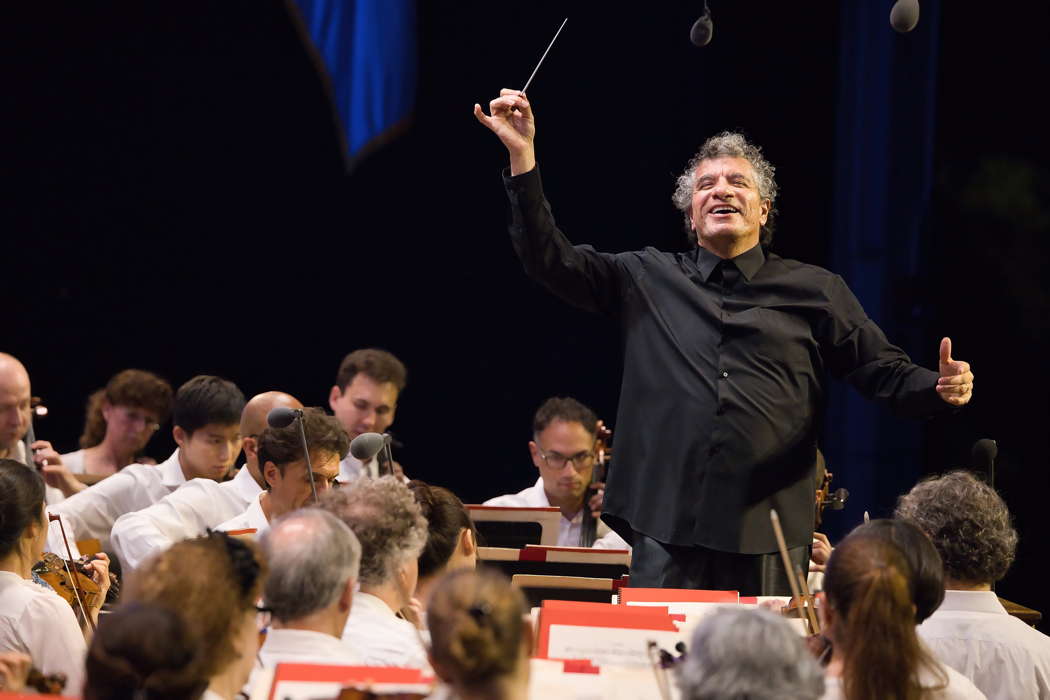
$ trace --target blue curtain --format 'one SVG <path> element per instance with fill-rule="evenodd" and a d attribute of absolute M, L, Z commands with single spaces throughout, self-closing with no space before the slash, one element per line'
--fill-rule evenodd
<path fill-rule="evenodd" d="M 306 31 L 323 63 L 329 78 L 334 105 L 344 131 L 348 154 L 352 162 L 369 146 L 379 142 L 410 115 L 416 94 L 417 65 L 416 0 L 295 0 Z"/>
<path fill-rule="evenodd" d="M 934 0 L 922 0 L 920 24 L 910 33 L 901 35 L 893 31 L 888 22 L 890 4 L 884 0 L 858 0 L 841 3 L 834 208 L 829 260 L 831 269 L 843 276 L 868 313 L 915 362 L 936 368 L 936 342 L 927 326 L 928 309 L 924 289 L 930 210 L 940 3 Z M 836 484 L 851 491 L 847 511 L 825 517 L 826 528 L 833 536 L 843 534 L 859 523 L 865 509 L 875 518 L 890 513 L 897 495 L 910 487 L 920 473 L 921 425 L 892 417 L 884 408 L 869 403 L 849 387 L 836 381 L 830 394 L 823 445 Z"/>

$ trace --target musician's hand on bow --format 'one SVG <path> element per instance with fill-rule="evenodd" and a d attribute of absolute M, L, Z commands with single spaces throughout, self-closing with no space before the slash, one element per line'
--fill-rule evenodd
<path fill-rule="evenodd" d="M 532 170 L 535 165 L 534 139 L 535 135 L 535 122 L 530 103 L 522 91 L 503 88 L 500 92 L 500 97 L 490 101 L 489 108 L 490 115 L 486 115 L 479 104 L 474 104 L 474 114 L 477 120 L 497 135 L 510 154 L 511 166 L 511 174 L 516 175 Z"/>
<path fill-rule="evenodd" d="M 829 558 L 833 549 L 826 535 L 819 532 L 814 532 L 809 570 L 811 572 L 824 572 Z"/>
<path fill-rule="evenodd" d="M 939 378 L 936 386 L 936 390 L 942 400 L 954 406 L 962 406 L 969 402 L 972 396 L 974 377 L 968 362 L 953 360 L 951 356 L 952 346 L 950 338 L 946 337 L 941 340 L 939 355 Z"/>
<path fill-rule="evenodd" d="M 604 497 L 605 482 L 596 482 L 592 484 L 592 488 L 596 489 L 596 493 L 589 499 L 587 506 L 591 514 L 595 518 L 599 518 L 602 512 Z"/>
<path fill-rule="evenodd" d="M 86 488 L 69 470 L 63 462 L 59 453 L 52 447 L 51 443 L 45 440 L 37 440 L 30 445 L 33 455 L 33 460 L 47 485 L 60 489 L 66 498 Z"/>
<path fill-rule="evenodd" d="M 25 688 L 26 682 L 32 666 L 32 660 L 29 655 L 14 651 L 0 652 L 0 690 L 7 692 L 20 692 Z"/>

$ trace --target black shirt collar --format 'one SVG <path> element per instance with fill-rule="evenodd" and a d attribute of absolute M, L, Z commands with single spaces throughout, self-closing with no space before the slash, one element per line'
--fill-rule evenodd
<path fill-rule="evenodd" d="M 756 244 L 753 248 L 731 259 L 746 280 L 750 281 L 763 265 L 766 258 L 761 244 Z M 714 269 L 723 259 L 706 249 L 698 246 L 697 249 L 696 262 L 705 282 L 707 282 Z"/>

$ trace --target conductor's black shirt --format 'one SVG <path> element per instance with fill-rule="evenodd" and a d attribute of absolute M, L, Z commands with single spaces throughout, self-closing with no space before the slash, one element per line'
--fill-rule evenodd
<path fill-rule="evenodd" d="M 668 253 L 653 249 L 615 254 L 599 252 L 589 245 L 572 245 L 556 226 L 543 192 L 538 167 L 527 173 L 504 179 L 512 209 L 511 239 L 528 275 L 572 305 L 616 319 L 621 331 L 624 362 L 613 459 L 606 488 L 603 518 L 630 542 L 633 530 L 670 545 L 698 545 L 726 552 L 765 553 L 777 550 L 768 511 L 777 508 L 789 547 L 809 544 L 813 526 L 815 448 L 827 373 L 846 380 L 867 398 L 884 403 L 901 416 L 919 416 L 950 408 L 935 392 L 937 373 L 915 365 L 868 317 L 841 277 L 821 268 L 780 257 L 757 246 L 731 260 L 723 260 L 701 247 L 686 253 Z"/>

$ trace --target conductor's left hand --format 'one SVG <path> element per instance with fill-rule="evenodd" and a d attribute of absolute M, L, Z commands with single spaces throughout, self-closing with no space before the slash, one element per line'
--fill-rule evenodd
<path fill-rule="evenodd" d="M 935 388 L 941 399 L 954 406 L 961 406 L 967 404 L 972 396 L 974 380 L 974 375 L 971 371 L 969 363 L 952 359 L 952 346 L 950 338 L 946 337 L 941 340 L 939 355 L 939 378 Z"/>

